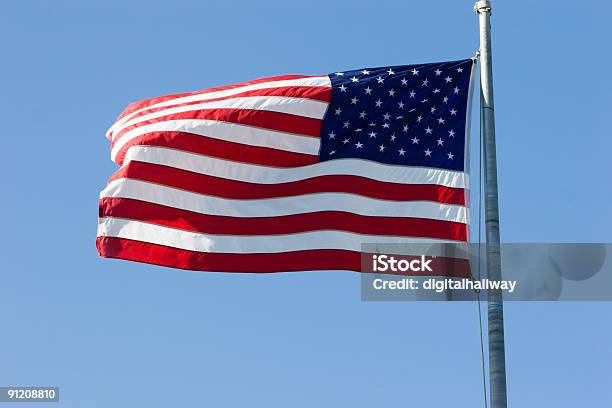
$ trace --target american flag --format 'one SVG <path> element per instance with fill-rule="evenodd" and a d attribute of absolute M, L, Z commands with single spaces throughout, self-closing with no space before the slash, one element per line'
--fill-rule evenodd
<path fill-rule="evenodd" d="M 290 75 L 266 78 L 202 91 L 153 98 L 130 104 L 108 131 L 112 159 L 120 166 L 100 195 L 97 246 L 99 255 L 192 270 L 236 272 L 270 272 L 316 270 L 361 270 L 362 244 L 467 242 L 469 217 L 466 201 L 469 180 L 467 172 L 470 94 L 474 60 L 468 59 L 458 61 L 361 69 L 318 76 Z"/>

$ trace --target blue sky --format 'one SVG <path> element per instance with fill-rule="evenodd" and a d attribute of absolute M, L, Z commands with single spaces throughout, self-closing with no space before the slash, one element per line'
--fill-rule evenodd
<path fill-rule="evenodd" d="M 476 306 L 471 303 L 361 303 L 358 274 L 343 272 L 319 272 L 262 276 L 195 273 L 98 258 L 95 250 L 97 195 L 114 169 L 104 132 L 127 103 L 146 97 L 222 85 L 270 75 L 290 73 L 319 74 L 342 69 L 458 59 L 472 56 L 478 46 L 478 27 L 471 0 L 434 2 L 352 1 L 318 2 L 167 2 L 16 2 L 4 4 L 0 19 L 0 39 L 4 56 L 0 65 L 0 108 L 3 120 L 3 191 L 0 206 L 4 219 L 0 245 L 5 264 L 0 275 L 0 385 L 60 385 L 62 407 L 268 406 L 483 406 Z M 612 84 L 608 46 L 612 5 L 605 1 L 521 3 L 494 1 L 493 34 L 502 241 L 509 242 L 610 242 L 612 222 L 611 155 Z M 608 303 L 510 303 L 506 305 L 508 387 L 511 406 L 604 407 L 612 405 L 610 332 L 612 306 Z"/>

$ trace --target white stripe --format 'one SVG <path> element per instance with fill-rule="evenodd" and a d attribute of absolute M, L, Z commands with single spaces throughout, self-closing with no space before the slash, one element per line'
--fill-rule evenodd
<path fill-rule="evenodd" d="M 464 172 L 422 167 L 392 165 L 359 159 L 339 159 L 322 162 L 307 166 L 292 168 L 279 168 L 234 162 L 172 149 L 150 146 L 133 146 L 128 149 L 123 165 L 132 160 L 163 165 L 199 173 L 232 180 L 263 184 L 272 184 L 292 182 L 320 176 L 333 175 L 350 175 L 359 176 L 379 181 L 404 184 L 433 184 L 457 188 L 469 188 L 469 177 Z"/>
<path fill-rule="evenodd" d="M 304 250 L 333 249 L 360 251 L 363 243 L 382 244 L 437 244 L 448 241 L 423 238 L 377 236 L 337 231 L 320 231 L 270 236 L 249 236 L 219 235 L 191 232 L 142 222 L 116 218 L 100 218 L 98 229 L 98 236 L 115 237 L 168 246 L 181 249 L 200 252 L 231 253 L 275 253 Z"/>
<path fill-rule="evenodd" d="M 296 196 L 265 199 L 230 199 L 200 194 L 140 180 L 122 178 L 114 180 L 100 193 L 100 198 L 109 197 L 134 199 L 194 212 L 211 215 L 249 218 L 254 217 L 272 217 L 326 211 L 339 211 L 368 216 L 395 217 L 408 217 L 452 221 L 465 224 L 468 220 L 468 211 L 465 206 L 445 204 L 427 201 L 397 201 L 383 200 L 346 193 L 319 193 Z"/>
<path fill-rule="evenodd" d="M 107 132 L 107 136 L 111 136 L 115 129 L 139 113 L 152 108 L 166 107 L 178 104 L 207 100 L 234 95 L 244 92 L 254 90 L 293 86 L 316 87 L 331 87 L 331 82 L 328 76 L 320 76 L 316 77 L 302 78 L 295 79 L 271 81 L 248 85 L 235 88 L 192 95 L 174 98 L 139 109 L 127 115 L 115 122 Z"/>
<path fill-rule="evenodd" d="M 163 131 L 180 131 L 202 136 L 243 144 L 266 147 L 305 154 L 318 155 L 320 144 L 320 138 L 316 137 L 304 136 L 238 124 L 212 120 L 204 120 L 189 119 L 185 120 L 170 120 L 141 126 L 127 132 L 116 142 L 111 151 L 111 157 L 114 162 L 118 153 L 125 144 L 134 139 L 147 133 Z"/>
<path fill-rule="evenodd" d="M 162 110 L 138 117 L 125 123 L 114 130 L 115 137 L 124 129 L 138 123 L 168 115 L 184 112 L 206 109 L 250 109 L 284 113 L 307 117 L 315 119 L 323 119 L 329 103 L 305 98 L 274 96 L 253 96 L 251 97 L 240 97 L 229 99 L 192 105 L 182 106 Z"/>

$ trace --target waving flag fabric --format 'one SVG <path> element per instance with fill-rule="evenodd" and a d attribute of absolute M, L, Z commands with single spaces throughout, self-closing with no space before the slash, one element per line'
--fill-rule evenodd
<path fill-rule="evenodd" d="M 469 216 L 466 199 L 469 183 L 467 171 L 467 143 L 471 80 L 474 61 L 468 59 L 449 62 L 361 69 L 320 76 L 291 75 L 267 78 L 208 90 L 149 99 L 129 105 L 106 134 L 111 142 L 111 158 L 120 166 L 100 195 L 97 246 L 99 255 L 192 270 L 238 272 L 271 272 L 313 270 L 361 270 L 360 252 L 363 243 L 400 243 L 467 242 Z"/>

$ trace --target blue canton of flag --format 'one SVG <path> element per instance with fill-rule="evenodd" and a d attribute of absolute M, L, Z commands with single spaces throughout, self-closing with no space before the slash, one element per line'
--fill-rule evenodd
<path fill-rule="evenodd" d="M 329 75 L 332 85 L 332 98 L 322 125 L 320 157 L 321 161 L 343 158 L 361 158 L 389 164 L 431 167 L 465 171 L 466 130 L 473 59 L 448 62 L 374 68 L 333 73 Z"/>

